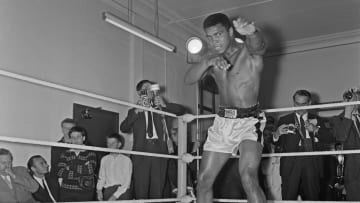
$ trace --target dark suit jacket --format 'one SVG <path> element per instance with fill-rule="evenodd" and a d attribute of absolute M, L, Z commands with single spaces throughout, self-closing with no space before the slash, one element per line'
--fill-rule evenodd
<path fill-rule="evenodd" d="M 60 186 L 57 178 L 50 176 L 50 174 L 46 174 L 45 177 L 45 179 L 47 183 L 51 193 L 56 201 L 59 201 L 59 196 Z M 52 202 L 51 198 L 47 192 L 46 189 L 39 185 L 39 187 L 37 191 L 33 193 L 33 195 L 34 199 L 40 202 Z"/>
<path fill-rule="evenodd" d="M 357 131 L 355 124 L 352 120 L 344 117 L 344 114 L 333 117 L 332 120 L 334 135 L 337 141 L 342 143 L 344 150 L 349 150 L 360 149 L 360 138 Z M 356 201 L 360 201 L 360 192 L 357 191 L 360 186 L 360 154 L 350 154 L 345 156 L 344 179 L 347 195 L 347 200 Z"/>
<path fill-rule="evenodd" d="M 153 120 L 156 131 L 159 138 L 157 144 L 150 144 L 146 138 L 146 126 L 145 113 L 143 112 L 135 113 L 135 108 L 131 108 L 128 112 L 127 116 L 120 126 L 120 130 L 125 133 L 131 133 L 132 131 L 134 137 L 133 148 L 134 151 L 150 152 L 155 153 L 160 153 L 164 154 L 168 153 L 167 145 L 164 139 L 163 134 L 164 134 L 161 114 L 153 113 Z M 168 112 L 178 115 L 185 114 L 185 108 L 177 104 L 168 103 L 166 108 L 162 110 Z M 167 116 L 165 116 L 167 122 L 168 128 L 171 123 L 169 122 L 170 118 Z"/>
<path fill-rule="evenodd" d="M 13 172 L 16 176 L 16 178 L 15 179 L 11 178 L 12 185 L 13 189 L 10 189 L 6 182 L 0 176 L 0 203 L 34 203 L 35 201 L 32 196 L 31 193 L 36 191 L 38 189 L 38 185 L 36 181 L 32 178 L 28 172 L 27 168 L 19 166 L 17 167 L 13 167 Z"/>
<path fill-rule="evenodd" d="M 317 116 L 309 113 L 308 115 L 308 119 L 317 119 L 318 124 L 317 124 L 320 128 L 317 135 L 309 132 L 309 135 L 313 143 L 313 147 L 314 151 L 322 150 L 322 144 L 326 143 L 330 143 L 334 142 L 334 138 L 328 126 L 325 126 L 324 120 Z M 296 134 L 285 134 L 281 135 L 279 140 L 275 143 L 281 147 L 282 152 L 301 152 L 302 150 L 299 144 L 301 137 L 297 130 Z M 280 161 L 280 176 L 288 176 L 294 165 L 294 163 L 297 159 L 294 157 L 282 157 Z M 297 118 L 295 113 L 291 113 L 280 118 L 278 124 L 279 127 L 283 124 L 295 124 Z M 314 157 L 318 170 L 321 176 L 322 168 L 322 162 L 319 156 Z M 319 142 L 315 142 L 315 138 L 317 138 Z"/>

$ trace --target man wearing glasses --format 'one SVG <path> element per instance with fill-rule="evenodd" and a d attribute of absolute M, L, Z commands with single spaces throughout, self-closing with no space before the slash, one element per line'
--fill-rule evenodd
<path fill-rule="evenodd" d="M 283 152 L 303 152 L 318 151 L 319 149 L 320 143 L 329 143 L 333 141 L 333 137 L 330 133 L 329 129 L 325 127 L 323 120 L 317 116 L 310 113 L 306 110 L 298 110 L 282 117 L 279 119 L 277 131 L 274 135 L 274 140 L 276 144 L 280 146 Z M 280 160 L 280 174 L 282 181 L 282 194 L 283 200 L 296 200 L 300 194 L 302 200 L 319 200 L 320 186 L 320 179 L 322 171 L 321 157 L 317 156 L 296 156 L 292 157 L 282 157 Z M 311 95 L 309 91 L 305 90 L 297 90 L 293 96 L 294 107 L 311 105 Z"/>

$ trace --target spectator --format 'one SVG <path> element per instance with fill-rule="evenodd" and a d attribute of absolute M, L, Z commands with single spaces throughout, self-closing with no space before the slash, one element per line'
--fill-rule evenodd
<path fill-rule="evenodd" d="M 31 193 L 38 190 L 38 185 L 36 181 L 31 177 L 26 168 L 21 166 L 13 167 L 12 165 L 13 157 L 10 151 L 4 148 L 0 148 L 0 177 L 1 175 L 0 182 L 0 203 L 24 203 L 22 202 L 30 203 L 37 202 L 33 198 Z"/>
<path fill-rule="evenodd" d="M 274 136 L 274 140 L 280 147 L 283 152 L 300 152 L 317 151 L 320 143 L 329 143 L 333 142 L 333 138 L 330 133 L 329 129 L 325 126 L 323 120 L 318 116 L 308 113 L 307 110 L 299 110 L 279 118 L 278 128 Z M 283 200 L 297 200 L 299 194 L 303 200 L 319 200 L 320 186 L 320 180 L 322 169 L 322 161 L 320 156 L 296 156 L 294 157 L 282 157 L 280 160 L 280 173 L 282 180 L 282 196 Z M 297 90 L 293 96 L 294 107 L 311 105 L 311 94 L 306 90 Z"/>
<path fill-rule="evenodd" d="M 39 189 L 35 192 L 33 194 L 34 199 L 40 202 L 55 202 L 59 201 L 59 196 L 60 186 L 57 178 L 55 178 L 49 174 L 49 166 L 46 161 L 43 157 L 39 155 L 35 155 L 30 158 L 27 164 L 28 168 L 29 169 L 32 176 L 37 182 L 39 186 Z"/>
<path fill-rule="evenodd" d="M 133 150 L 138 151 L 165 154 L 171 153 L 173 152 L 167 131 L 166 120 L 166 116 L 136 108 L 133 108 L 128 111 L 128 115 L 122 122 L 120 126 L 121 131 L 125 133 L 133 133 L 134 140 L 133 145 Z M 134 192 L 134 197 L 137 199 L 143 199 L 162 198 L 166 181 L 167 163 L 167 159 L 163 158 L 143 156 L 134 155 L 132 156 L 133 168 Z M 136 85 L 136 89 L 139 96 L 138 104 L 148 107 L 161 109 L 165 111 L 177 114 L 182 114 L 185 110 L 179 105 L 166 103 L 162 97 L 154 94 L 151 90 L 151 86 L 155 84 L 148 80 L 142 80 Z"/>
<path fill-rule="evenodd" d="M 51 169 L 50 175 L 56 178 L 57 178 L 57 174 L 56 174 L 58 170 L 57 166 L 60 158 L 61 154 L 67 150 L 67 148 L 57 147 L 51 147 L 51 164 L 50 171 Z M 69 133 L 70 129 L 76 125 L 75 121 L 73 119 L 67 118 L 61 122 L 62 138 L 57 142 L 62 143 L 71 143 L 71 138 L 70 140 Z"/>
<path fill-rule="evenodd" d="M 110 153 L 102 158 L 97 186 L 97 199 L 101 201 L 106 200 L 110 201 L 121 200 L 131 200 L 132 196 L 130 189 L 132 170 L 132 164 L 131 159 L 126 156 L 122 154 L 118 153 Z M 115 133 L 107 136 L 107 147 L 111 149 L 120 149 L 125 145 L 125 140 L 123 136 L 119 134 Z"/>
<path fill-rule="evenodd" d="M 282 200 L 281 192 L 281 188 L 280 165 L 280 157 L 269 157 L 267 158 L 263 158 L 261 162 L 261 170 L 264 178 L 263 182 L 264 190 L 268 200 Z M 276 148 L 276 146 L 273 141 L 273 134 L 275 133 L 276 129 L 275 119 L 268 115 L 266 125 L 263 133 L 264 139 L 264 144 L 263 153 L 273 153 L 280 152 Z"/>
<path fill-rule="evenodd" d="M 173 194 L 173 195 L 177 196 L 177 179 L 178 171 L 177 164 L 178 160 L 174 159 L 170 159 L 168 162 L 168 177 L 170 182 L 171 190 Z M 195 160 L 187 165 L 188 166 L 187 175 L 187 193 L 192 196 L 194 197 L 194 193 L 193 188 L 194 190 L 195 181 L 192 177 L 196 176 L 196 171 L 192 170 L 195 167 L 190 167 L 191 164 L 196 164 Z M 171 125 L 170 128 L 170 138 L 174 145 L 174 155 L 177 155 L 178 143 L 178 119 L 174 118 L 176 119 L 172 119 Z M 190 142 L 193 141 L 188 139 L 187 146 L 187 152 L 195 156 L 196 156 L 196 152 L 199 145 L 197 142 Z"/>
<path fill-rule="evenodd" d="M 60 200 L 65 202 L 70 201 L 92 201 L 94 197 L 95 185 L 95 172 L 97 165 L 97 160 L 95 152 L 85 150 L 77 149 L 70 149 L 61 154 L 58 166 L 59 171 L 57 173 L 60 180 Z M 72 144 L 83 145 L 86 140 L 87 136 L 86 130 L 84 128 L 75 126 L 76 127 L 71 128 L 69 132 Z"/>
<path fill-rule="evenodd" d="M 359 105 L 349 105 L 344 107 L 344 112 L 339 115 L 332 118 L 332 122 L 334 131 L 334 135 L 337 141 L 342 142 L 344 150 L 351 150 L 360 149 L 360 134 L 359 109 Z M 349 154 L 345 155 L 344 178 L 345 189 L 346 191 L 346 200 L 351 201 L 360 201 L 360 195 L 359 191 L 360 183 L 360 154 Z M 344 101 L 359 101 L 360 99 L 359 90 L 350 89 L 348 92 L 350 92 L 351 98 L 349 99 L 345 97 L 346 95 L 344 94 Z"/>

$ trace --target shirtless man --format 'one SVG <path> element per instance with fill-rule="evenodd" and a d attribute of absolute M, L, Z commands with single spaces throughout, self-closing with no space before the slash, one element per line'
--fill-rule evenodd
<path fill-rule="evenodd" d="M 239 168 L 241 180 L 249 202 L 266 202 L 265 196 L 259 185 L 258 176 L 258 169 L 261 158 L 262 148 L 262 131 L 266 122 L 265 115 L 259 111 L 258 96 L 260 81 L 260 76 L 263 66 L 262 56 L 265 51 L 265 44 L 254 24 L 240 18 L 233 21 L 233 27 L 227 15 L 219 13 L 209 16 L 204 21 L 203 26 L 208 42 L 210 48 L 204 56 L 201 61 L 189 69 L 185 76 L 185 83 L 190 84 L 194 83 L 201 79 L 205 74 L 210 74 L 215 80 L 219 89 L 220 97 L 220 103 L 219 112 L 216 116 L 213 124 L 208 131 L 208 137 L 206 142 L 204 148 L 198 180 L 197 199 L 197 203 L 207 203 L 212 202 L 213 195 L 212 186 L 216 177 L 223 166 L 232 154 L 236 154 L 238 149 L 240 153 Z M 246 36 L 246 41 L 243 43 L 237 43 L 234 38 L 234 29 L 239 33 Z"/>

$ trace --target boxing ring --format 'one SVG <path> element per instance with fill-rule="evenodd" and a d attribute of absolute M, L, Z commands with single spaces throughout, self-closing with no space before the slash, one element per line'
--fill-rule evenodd
<path fill-rule="evenodd" d="M 186 195 L 187 165 L 189 163 L 196 159 L 201 159 L 201 156 L 193 156 L 187 153 L 187 127 L 189 119 L 185 119 L 183 116 L 178 117 L 174 114 L 154 109 L 150 109 L 145 107 L 126 102 L 92 93 L 41 80 L 2 70 L 0 70 L 0 76 L 7 77 L 25 82 L 59 90 L 85 96 L 104 101 L 120 105 L 137 108 L 169 116 L 178 118 L 178 150 L 177 155 L 160 154 L 143 152 L 126 150 L 119 150 L 97 147 L 69 144 L 54 142 L 21 138 L 14 137 L 0 136 L 0 142 L 17 143 L 32 145 L 38 145 L 52 147 L 52 146 L 59 147 L 72 148 L 95 151 L 106 152 L 111 152 L 136 155 L 149 156 L 178 160 L 178 189 L 177 198 L 157 199 L 147 199 L 112 201 L 105 201 L 108 202 L 123 202 L 134 203 L 157 202 L 180 202 L 185 203 L 190 202 L 194 202 L 194 198 L 190 196 Z M 346 102 L 316 105 L 309 106 L 269 109 L 262 110 L 266 113 L 273 113 L 291 111 L 306 109 L 324 109 L 340 107 L 351 105 L 360 105 L 360 101 L 354 102 Z M 262 157 L 273 157 L 296 156 L 309 156 L 328 155 L 351 154 L 356 154 L 360 153 L 360 149 L 358 150 L 328 151 L 314 152 L 279 153 L 263 154 Z M 247 200 L 225 199 L 215 199 L 214 202 L 247 202 Z M 215 114 L 210 115 L 197 115 L 192 116 L 192 119 L 198 119 L 211 118 L 215 116 Z M 267 202 L 290 202 L 301 202 L 299 201 L 269 201 Z M 332 202 L 330 201 L 317 201 L 320 202 Z M 301 201 L 304 202 L 313 202 L 311 201 Z"/>

